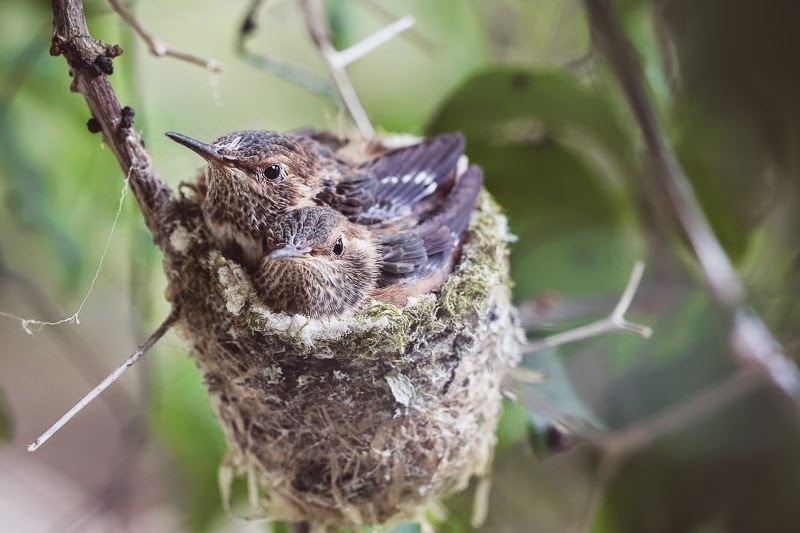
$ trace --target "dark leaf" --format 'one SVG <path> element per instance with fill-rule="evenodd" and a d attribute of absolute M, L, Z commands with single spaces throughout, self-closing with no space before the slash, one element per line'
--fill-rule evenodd
<path fill-rule="evenodd" d="M 11 408 L 2 389 L 0 389 L 0 443 L 11 440 L 13 438 L 14 428 L 14 423 L 11 412 Z"/>
<path fill-rule="evenodd" d="M 566 72 L 537 72 L 524 69 L 500 68 L 481 73 L 471 78 L 456 90 L 430 121 L 428 131 L 432 133 L 451 131 L 462 131 L 468 139 L 467 147 L 470 154 L 476 142 L 491 143 L 504 139 L 521 140 L 535 138 L 543 132 L 577 132 L 605 149 L 610 156 L 623 159 L 629 151 L 630 140 L 614 113 L 612 102 L 598 91 L 592 91 L 583 86 L 576 77 Z"/>
<path fill-rule="evenodd" d="M 520 368 L 537 371 L 543 374 L 545 380 L 541 383 L 520 383 L 517 389 L 522 403 L 527 407 L 530 424 L 530 437 L 535 451 L 547 454 L 559 451 L 565 448 L 574 433 L 588 427 L 604 429 L 605 425 L 577 393 L 562 361 L 555 350 L 548 349 L 524 356 L 520 364 Z"/>

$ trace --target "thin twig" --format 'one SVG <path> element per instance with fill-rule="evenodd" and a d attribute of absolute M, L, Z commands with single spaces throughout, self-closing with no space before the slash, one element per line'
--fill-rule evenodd
<path fill-rule="evenodd" d="M 217 60 L 209 58 L 207 59 L 185 51 L 176 48 L 166 43 L 149 32 L 118 0 L 108 0 L 108 2 L 116 13 L 133 29 L 146 44 L 151 54 L 157 57 L 168 56 L 183 61 L 203 67 L 214 73 L 221 73 L 223 69 L 223 63 Z"/>
<path fill-rule="evenodd" d="M 630 322 L 625 319 L 626 314 L 640 283 L 644 269 L 643 261 L 637 261 L 632 272 L 625 289 L 616 306 L 610 315 L 593 323 L 527 343 L 522 348 L 522 353 L 529 353 L 597 336 L 614 331 L 627 331 L 635 333 L 645 338 L 649 338 L 652 334 L 652 329 L 646 326 Z"/>
<path fill-rule="evenodd" d="M 399 34 L 413 27 L 415 23 L 415 19 L 410 16 L 405 16 L 391 23 L 369 36 L 343 50 L 339 51 L 333 59 L 335 60 L 334 66 L 343 68 L 363 57 L 381 45 L 387 42 Z"/>
<path fill-rule="evenodd" d="M 411 28 L 402 35 L 427 54 L 433 54 L 437 48 L 436 44 L 427 37 L 421 32 L 415 28 Z M 396 19 L 396 16 L 386 9 L 380 4 L 374 0 L 361 0 L 361 3 L 380 17 L 387 21 L 392 21 Z"/>
<path fill-rule="evenodd" d="M 663 437 L 681 430 L 722 410 L 738 399 L 748 395 L 765 383 L 764 374 L 760 371 L 742 368 L 715 385 L 708 387 L 689 398 L 623 430 L 607 434 L 599 443 L 605 453 L 621 457 L 627 456 L 649 446 Z"/>
<path fill-rule="evenodd" d="M 329 71 L 346 107 L 354 120 L 362 136 L 369 138 L 374 137 L 375 131 L 368 117 L 346 72 L 345 67 L 349 64 L 373 50 L 399 33 L 411 27 L 415 23 L 412 17 L 406 17 L 394 22 L 362 41 L 341 52 L 337 51 L 331 43 L 321 8 L 318 0 L 299 0 L 299 4 L 303 13 L 308 31 L 314 43 L 328 66 Z"/>
<path fill-rule="evenodd" d="M 27 448 L 29 452 L 34 452 L 71 419 L 109 386 L 117 380 L 125 371 L 136 363 L 143 355 L 147 353 L 157 341 L 161 339 L 179 318 L 178 308 L 173 308 L 172 312 L 162 323 L 127 360 L 110 374 L 97 386 L 85 396 L 72 408 L 56 422 Z"/>
<path fill-rule="evenodd" d="M 88 383 L 96 382 L 102 371 L 93 347 L 78 334 L 73 328 L 54 328 L 53 333 L 59 343 L 65 347 L 64 353 L 84 381 Z M 4 263 L 0 253 L 0 289 L 7 281 L 9 287 L 14 287 L 22 293 L 37 315 L 53 321 L 57 314 L 55 305 L 50 299 L 49 295 L 36 284 L 18 272 L 10 270 Z M 130 404 L 134 402 L 134 398 L 119 391 L 115 391 L 120 395 L 112 399 L 107 395 L 102 398 L 111 412 L 119 413 Z"/>
<path fill-rule="evenodd" d="M 652 169 L 690 243 L 691 247 L 714 297 L 733 318 L 731 329 L 731 339 L 738 362 L 765 368 L 776 386 L 800 404 L 800 371 L 783 353 L 782 349 L 759 317 L 746 310 L 744 290 L 732 264 L 715 235 L 674 152 L 668 144 L 644 85 L 642 70 L 633 48 L 624 35 L 607 0 L 584 0 L 597 45 L 604 53 L 618 80 L 641 132 Z"/>

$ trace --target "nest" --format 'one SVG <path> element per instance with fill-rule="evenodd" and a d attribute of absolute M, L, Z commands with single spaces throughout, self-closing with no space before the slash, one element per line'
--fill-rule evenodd
<path fill-rule="evenodd" d="M 437 498 L 466 486 L 472 476 L 487 476 L 495 442 L 494 433 L 501 405 L 501 384 L 517 360 L 522 337 L 510 299 L 507 244 L 511 239 L 505 217 L 485 190 L 480 196 L 457 267 L 437 293 L 423 296 L 400 307 L 373 302 L 351 318 L 324 321 L 273 313 L 260 304 L 247 272 L 221 255 L 212 245 L 196 202 L 186 198 L 175 203 L 169 240 L 164 245 L 166 271 L 170 279 L 170 298 L 182 308 L 178 327 L 204 376 L 214 412 L 222 423 L 228 447 L 227 464 L 239 473 L 247 473 L 258 488 L 258 503 L 267 518 L 309 522 L 319 527 L 377 525 L 418 518 Z"/>

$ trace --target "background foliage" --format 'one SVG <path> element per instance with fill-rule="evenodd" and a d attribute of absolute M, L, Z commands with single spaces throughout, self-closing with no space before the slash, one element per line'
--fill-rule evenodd
<path fill-rule="evenodd" d="M 532 452 L 552 451 L 551 424 L 570 416 L 613 430 L 641 420 L 718 381 L 732 369 L 726 321 L 708 299 L 700 277 L 640 155 L 641 142 L 618 88 L 592 44 L 581 3 L 550 0 L 333 1 L 328 3 L 328 18 L 338 47 L 352 43 L 387 23 L 375 8 L 417 17 L 415 34 L 395 39 L 348 70 L 373 122 L 382 130 L 420 134 L 456 130 L 466 133 L 469 156 L 486 169 L 486 185 L 507 211 L 518 240 L 511 256 L 517 301 L 532 300 L 536 336 L 583 323 L 611 310 L 637 257 L 648 261 L 645 282 L 633 306 L 633 316 L 656 330 L 649 341 L 620 333 L 529 357 L 525 365 L 548 373 L 546 384 L 517 386 L 518 402 L 508 401 L 498 432 L 498 454 L 486 531 L 791 531 L 800 527 L 797 414 L 777 396 L 764 390 L 693 426 L 684 428 L 631 457 L 604 493 L 597 514 L 588 512 L 598 455 L 587 445 L 553 455 Z M 0 325 L 0 529 L 100 529 L 127 524 L 132 530 L 263 530 L 268 526 L 235 520 L 222 512 L 215 474 L 225 448 L 195 367 L 177 340 L 170 340 L 35 456 L 26 456 L 23 446 L 128 354 L 166 310 L 158 255 L 130 198 L 79 327 L 68 325 L 29 337 L 10 319 Z M 753 305 L 792 357 L 800 346 L 800 255 L 798 195 L 800 76 L 796 68 L 798 4 L 793 0 L 754 1 L 618 0 L 616 10 L 644 65 L 650 95 L 715 231 L 743 277 Z M 0 183 L 0 311 L 58 319 L 72 312 L 88 288 L 114 217 L 122 180 L 114 158 L 85 127 L 89 115 L 81 98 L 70 93 L 64 60 L 48 57 L 49 2 L 2 3 L 0 25 Z M 123 102 L 136 108 L 136 122 L 162 176 L 174 186 L 192 176 L 201 161 L 162 136 L 171 129 L 209 140 L 231 130 L 251 128 L 349 127 L 340 109 L 328 99 L 256 68 L 236 55 L 234 43 L 247 3 L 177 0 L 169 2 L 137 1 L 136 13 L 155 34 L 176 46 L 226 62 L 220 78 L 192 65 L 151 57 L 102 1 L 86 1 L 93 34 L 125 48 L 111 79 Z M 249 49 L 323 76 L 324 68 L 307 38 L 294 2 L 282 1 L 263 10 Z M 449 499 L 446 513 L 433 519 L 442 531 L 469 531 L 470 493 Z"/>

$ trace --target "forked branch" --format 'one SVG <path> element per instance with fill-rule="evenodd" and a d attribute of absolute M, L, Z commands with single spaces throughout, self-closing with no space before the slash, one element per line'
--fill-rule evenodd
<path fill-rule="evenodd" d="M 344 50 L 338 52 L 331 42 L 321 7 L 318 0 L 298 0 L 304 16 L 307 28 L 312 39 L 326 63 L 332 78 L 346 107 L 353 118 L 362 136 L 366 138 L 371 138 L 375 136 L 375 131 L 358 97 L 354 87 L 346 72 L 346 66 L 367 54 L 394 37 L 398 34 L 412 27 L 416 21 L 411 17 L 404 17 L 388 25 L 372 35 Z"/>
<path fill-rule="evenodd" d="M 593 323 L 527 343 L 522 348 L 522 353 L 529 353 L 566 344 L 616 331 L 627 331 L 635 333 L 645 338 L 649 338 L 652 334 L 652 328 L 631 322 L 624 318 L 631 304 L 640 283 L 644 269 L 643 261 L 637 261 L 623 293 L 611 314 L 604 318 Z"/>

